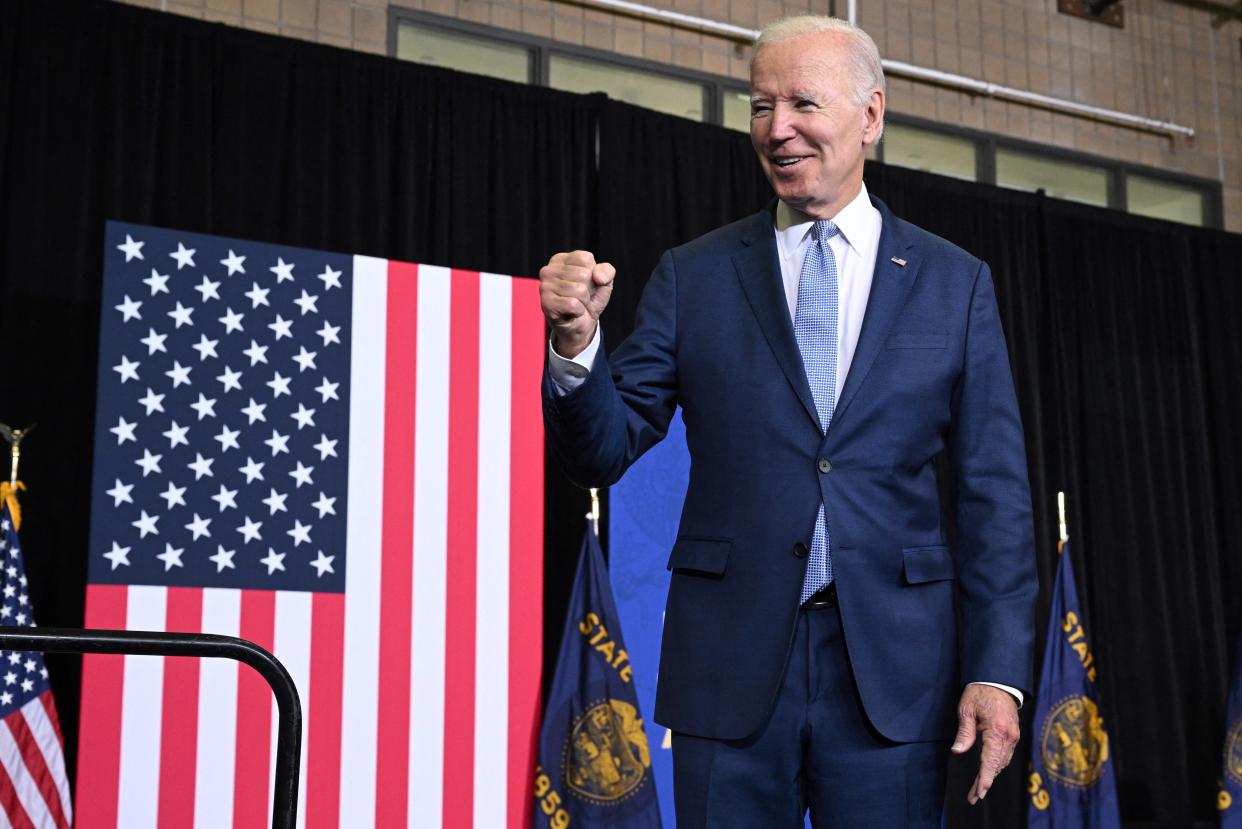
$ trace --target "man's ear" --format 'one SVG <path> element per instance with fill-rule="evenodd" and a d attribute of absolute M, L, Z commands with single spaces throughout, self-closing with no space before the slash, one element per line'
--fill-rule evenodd
<path fill-rule="evenodd" d="M 869 145 L 874 143 L 882 132 L 885 107 L 884 91 L 875 88 L 863 110 L 863 145 Z"/>

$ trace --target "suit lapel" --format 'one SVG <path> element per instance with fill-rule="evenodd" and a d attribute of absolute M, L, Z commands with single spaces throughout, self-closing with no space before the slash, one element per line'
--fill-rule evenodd
<path fill-rule="evenodd" d="M 781 277 L 773 223 L 772 211 L 768 209 L 760 212 L 745 224 L 740 235 L 741 247 L 732 257 L 735 268 L 743 290 L 776 359 L 815 427 L 819 430 L 819 423 L 814 402 L 796 340 Z"/>
<path fill-rule="evenodd" d="M 871 288 L 857 345 L 850 369 L 835 409 L 830 429 L 840 421 L 866 378 L 884 342 L 918 275 L 921 262 L 910 254 L 911 244 L 892 213 L 881 201 L 872 197 L 872 201 L 882 215 L 882 225 Z M 893 258 L 903 260 L 904 266 L 895 262 Z"/>

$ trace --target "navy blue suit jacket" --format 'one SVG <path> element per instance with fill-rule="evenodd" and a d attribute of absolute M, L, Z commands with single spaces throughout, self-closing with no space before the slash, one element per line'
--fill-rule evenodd
<path fill-rule="evenodd" d="M 783 290 L 770 208 L 665 253 L 640 299 L 635 331 L 608 358 L 601 347 L 588 379 L 570 394 L 557 396 L 545 375 L 543 400 L 550 444 L 572 479 L 585 486 L 608 486 L 665 433 L 676 405 L 682 405 L 692 468 L 677 540 L 672 550 L 655 720 L 679 732 L 725 739 L 743 738 L 760 728 L 775 699 L 794 627 L 809 543 L 821 498 L 826 505 L 831 557 L 849 658 L 865 711 L 876 730 L 896 742 L 949 738 L 954 728 L 956 703 L 965 682 L 984 680 L 1030 690 L 1036 586 L 1031 510 L 1022 430 L 990 273 L 984 262 L 897 217 L 875 198 L 883 220 L 873 282 L 855 355 L 827 434 L 821 433 Z M 957 488 L 955 547 L 946 546 L 934 458 L 946 449 Z"/>

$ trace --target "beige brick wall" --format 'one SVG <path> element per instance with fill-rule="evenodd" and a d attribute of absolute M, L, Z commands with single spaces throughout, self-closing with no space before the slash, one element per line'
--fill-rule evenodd
<path fill-rule="evenodd" d="M 1162 0 L 1124 0 L 1125 29 L 1118 29 L 1057 14 L 1053 0 L 858 0 L 859 22 L 874 37 L 885 57 L 1075 101 L 1190 126 L 1197 132 L 1193 139 L 1168 137 L 894 77 L 890 79 L 889 110 L 1210 179 L 1223 179 L 1225 227 L 1242 233 L 1242 22 L 1232 22 L 1217 30 L 1210 28 L 1211 15 Z M 565 0 L 401 0 L 400 6 L 741 80 L 746 79 L 750 47 L 720 37 L 590 9 Z M 386 53 L 388 5 L 384 0 L 125 0 L 139 5 L 257 30 L 381 54 Z M 828 11 L 828 2 L 804 0 L 643 0 L 649 5 L 751 28 L 786 14 Z M 1208 45 L 1215 38 L 1215 84 Z M 1214 112 L 1213 86 L 1219 106 L 1219 140 Z"/>

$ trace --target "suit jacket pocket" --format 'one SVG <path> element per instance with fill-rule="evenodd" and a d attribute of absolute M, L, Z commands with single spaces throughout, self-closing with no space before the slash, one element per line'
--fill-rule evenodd
<path fill-rule="evenodd" d="M 714 575 L 720 575 L 725 572 L 732 544 L 732 539 L 726 538 L 682 536 L 678 538 L 670 556 L 667 567 L 670 570 L 682 570 Z"/>
<path fill-rule="evenodd" d="M 886 342 L 886 349 L 942 349 L 946 347 L 947 335 L 943 333 L 896 333 L 889 336 Z"/>
<path fill-rule="evenodd" d="M 953 579 L 955 575 L 953 560 L 946 545 L 925 546 L 904 548 L 902 552 L 905 578 L 908 585 Z"/>

